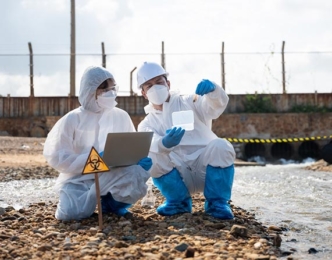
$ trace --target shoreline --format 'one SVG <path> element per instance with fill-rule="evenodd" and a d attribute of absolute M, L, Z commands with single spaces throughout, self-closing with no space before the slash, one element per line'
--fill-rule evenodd
<path fill-rule="evenodd" d="M 54 215 L 56 207 L 56 203 L 41 200 L 17 211 L 11 206 L 0 208 L 0 258 L 5 259 L 17 258 L 26 259 L 152 259 L 182 259 L 188 257 L 192 259 L 224 259 L 228 258 L 253 259 L 266 259 L 273 260 L 293 253 L 280 250 L 284 230 L 277 226 L 266 227 L 256 219 L 254 214 L 236 206 L 231 201 L 231 205 L 235 218 L 231 220 L 220 220 L 204 214 L 204 197 L 201 193 L 193 195 L 193 212 L 169 217 L 160 216 L 156 212 L 155 208 L 163 202 L 163 198 L 158 190 L 154 188 L 153 192 L 156 197 L 156 202 L 153 208 L 141 207 L 141 199 L 129 209 L 135 216 L 130 220 L 111 214 L 103 214 L 103 231 L 98 230 L 98 212 L 97 208 L 93 217 L 79 221 L 60 221 L 55 219 Z M 57 178 L 58 174 L 55 170 L 48 166 L 42 155 L 43 139 L 39 138 L 0 138 L 0 182 L 28 179 Z M 317 162 L 305 168 L 318 170 L 328 166 L 321 162 Z M 238 161 L 238 167 L 247 163 Z"/>

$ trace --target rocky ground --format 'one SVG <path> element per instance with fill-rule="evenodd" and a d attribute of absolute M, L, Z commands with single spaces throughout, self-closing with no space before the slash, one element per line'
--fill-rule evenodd
<path fill-rule="evenodd" d="M 279 249 L 282 242 L 282 228 L 275 226 L 266 227 L 256 220 L 253 214 L 232 204 L 231 205 L 235 216 L 234 220 L 224 221 L 205 215 L 203 210 L 204 198 L 201 194 L 193 195 L 193 213 L 167 217 L 156 215 L 155 208 L 164 201 L 158 190 L 153 190 L 156 197 L 155 207 L 151 208 L 142 207 L 139 200 L 131 209 L 134 214 L 134 219 L 127 219 L 113 215 L 103 215 L 102 231 L 98 225 L 98 210 L 91 218 L 80 221 L 59 221 L 54 218 L 56 204 L 44 201 L 33 204 L 26 208 L 16 210 L 12 207 L 0 208 L 0 259 L 185 259 L 276 259 L 282 256 L 288 256 L 287 259 L 293 259 L 290 252 L 283 252 Z M 0 182 L 15 180 L 43 178 L 54 178 L 59 174 L 48 166 L 42 155 L 44 138 L 0 137 Z M 332 167 L 321 162 L 314 164 L 312 170 L 322 169 L 332 171 Z"/>

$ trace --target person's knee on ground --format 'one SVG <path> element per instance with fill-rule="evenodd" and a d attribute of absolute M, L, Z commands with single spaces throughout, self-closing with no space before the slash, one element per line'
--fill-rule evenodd
<path fill-rule="evenodd" d="M 78 220 L 90 217 L 96 209 L 96 205 L 97 203 L 95 194 L 90 194 L 90 189 L 85 183 L 79 184 L 67 183 L 61 188 L 60 193 L 59 200 L 55 214 L 55 218 L 59 220 Z"/>
<path fill-rule="evenodd" d="M 166 201 L 161 205 L 157 209 L 157 213 L 164 216 L 169 216 L 182 213 L 190 213 L 192 208 L 192 200 L 188 190 L 180 174 L 175 167 L 173 170 L 166 174 L 158 178 L 152 178 L 155 186 L 160 190 L 161 194 L 165 197 Z"/>
<path fill-rule="evenodd" d="M 223 168 L 219 167 L 214 167 L 208 164 L 206 171 L 205 186 L 204 191 L 204 195 L 206 199 L 204 207 L 207 214 L 220 219 L 233 219 L 234 217 L 228 201 L 231 199 L 231 194 L 234 177 L 234 165 L 227 167 Z"/>

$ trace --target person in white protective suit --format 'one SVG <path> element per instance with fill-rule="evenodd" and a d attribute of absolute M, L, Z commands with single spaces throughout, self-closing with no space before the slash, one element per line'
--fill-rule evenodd
<path fill-rule="evenodd" d="M 132 132 L 136 131 L 131 119 L 127 112 L 115 107 L 117 103 L 115 100 L 117 92 L 117 87 L 113 75 L 102 67 L 91 66 L 86 69 L 81 79 L 79 97 L 80 107 L 69 112 L 57 122 L 49 133 L 45 142 L 43 154 L 50 166 L 60 172 L 55 187 L 59 194 L 59 200 L 56 211 L 55 217 L 60 220 L 77 220 L 90 217 L 94 213 L 97 203 L 97 199 L 101 199 L 102 213 L 112 213 L 129 218 L 133 216 L 127 209 L 146 195 L 147 189 L 146 182 L 150 176 L 148 172 L 152 164 L 151 158 L 147 157 L 143 158 L 135 165 L 113 169 L 109 172 L 99 173 L 100 192 L 101 198 L 96 198 L 95 174 L 81 175 L 93 146 L 102 156 L 108 132 Z"/>
<path fill-rule="evenodd" d="M 153 131 L 154 133 L 149 155 L 154 162 L 150 171 L 151 176 L 154 184 L 165 198 L 165 202 L 157 208 L 157 213 L 166 216 L 192 211 L 191 193 L 204 192 L 205 200 L 205 213 L 220 219 L 230 219 L 235 218 L 229 205 L 234 177 L 234 170 L 235 152 L 233 147 L 227 140 L 219 138 L 211 130 L 212 120 L 218 118 L 226 108 L 229 99 L 223 88 L 208 80 L 203 80 L 197 85 L 196 94 L 183 96 L 176 92 L 170 92 L 170 82 L 167 78 L 168 74 L 159 64 L 151 62 L 144 62 L 137 72 L 137 82 L 142 94 L 150 103 L 144 108 L 147 115 L 138 125 L 138 131 Z M 194 130 L 186 131 L 180 127 L 172 127 L 172 112 L 192 110 L 194 114 Z"/>

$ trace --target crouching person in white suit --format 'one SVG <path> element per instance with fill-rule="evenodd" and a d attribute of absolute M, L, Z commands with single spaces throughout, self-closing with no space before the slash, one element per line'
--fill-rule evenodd
<path fill-rule="evenodd" d="M 234 168 L 235 152 L 233 147 L 227 140 L 219 138 L 211 131 L 212 120 L 218 118 L 226 108 L 229 99 L 223 88 L 208 80 L 203 80 L 198 84 L 194 95 L 183 96 L 176 92 L 170 90 L 170 82 L 167 77 L 168 73 L 158 64 L 151 62 L 145 62 L 137 71 L 137 82 L 142 94 L 150 103 L 144 108 L 147 115 L 138 126 L 138 131 L 153 131 L 154 133 L 149 155 L 154 162 L 150 172 L 154 183 L 165 198 L 165 203 L 158 207 L 157 211 L 160 215 L 169 216 L 192 211 L 192 200 L 191 195 L 203 191 L 205 198 L 205 212 L 209 215 L 221 219 L 230 219 L 234 217 L 228 202 L 231 198 L 234 175 Z M 180 127 L 172 127 L 172 116 L 173 112 L 185 111 L 192 110 L 194 115 L 194 130 L 186 131 Z"/>
<path fill-rule="evenodd" d="M 60 220 L 77 220 L 90 217 L 96 209 L 97 199 L 101 199 L 103 213 L 112 213 L 129 218 L 133 215 L 128 211 L 129 207 L 145 196 L 147 189 L 146 182 L 150 176 L 148 172 L 152 165 L 152 160 L 148 157 L 143 158 L 135 165 L 114 169 L 110 172 L 99 173 L 100 192 L 101 198 L 96 197 L 94 174 L 81 175 L 92 147 L 102 154 L 105 145 L 107 134 L 111 132 L 134 132 L 135 128 L 127 112 L 115 107 L 117 103 L 115 100 L 117 92 L 116 82 L 112 74 L 102 67 L 90 67 L 85 70 L 81 80 L 79 96 L 80 107 L 69 112 L 56 123 L 48 135 L 44 147 L 43 154 L 50 166 L 60 172 L 55 187 L 59 194 L 59 200 L 56 211 L 55 217 Z"/>

